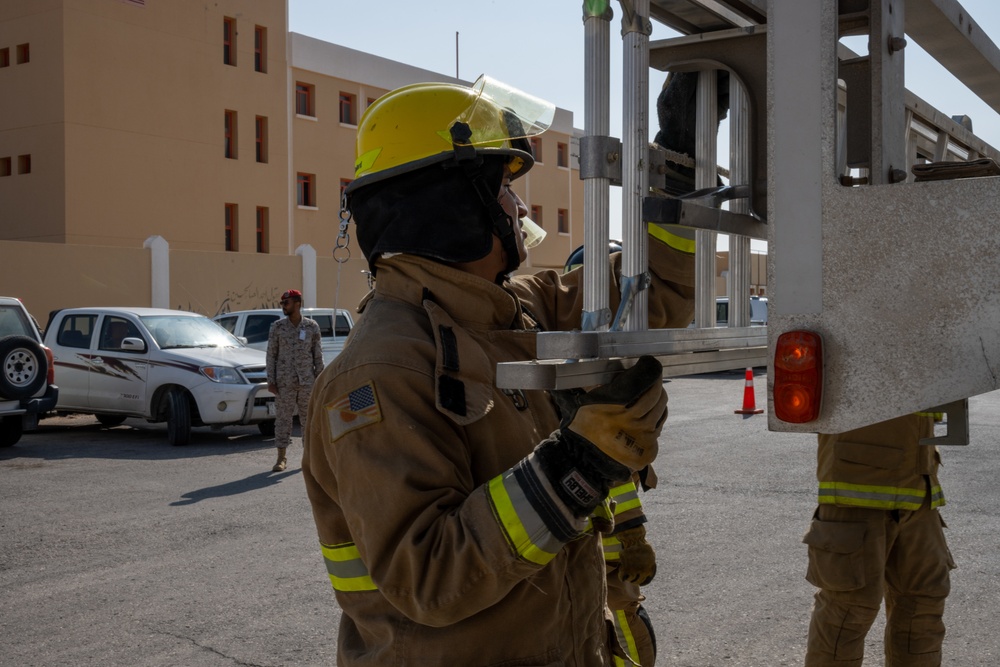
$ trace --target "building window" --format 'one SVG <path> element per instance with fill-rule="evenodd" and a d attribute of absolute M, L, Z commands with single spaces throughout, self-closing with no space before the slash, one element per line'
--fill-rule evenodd
<path fill-rule="evenodd" d="M 341 123 L 352 125 L 356 125 L 356 96 L 342 92 L 339 95 L 339 118 Z"/>
<path fill-rule="evenodd" d="M 297 178 L 297 203 L 299 206 L 316 207 L 316 187 L 315 182 L 316 178 L 314 174 L 298 173 Z"/>
<path fill-rule="evenodd" d="M 543 161 L 541 138 L 536 136 L 529 139 L 530 145 L 535 163 L 542 163 Z"/>
<path fill-rule="evenodd" d="M 254 37 L 254 68 L 256 72 L 266 73 L 267 57 L 267 43 L 266 39 L 267 33 L 267 28 L 260 26 L 255 26 Z"/>
<path fill-rule="evenodd" d="M 257 207 L 256 212 L 256 251 L 259 253 L 269 253 L 269 211 L 267 207 Z"/>
<path fill-rule="evenodd" d="M 9 48 L 2 48 L 0 51 L 0 68 L 7 67 L 10 65 L 10 53 Z"/>
<path fill-rule="evenodd" d="M 18 156 L 18 174 L 31 174 L 31 155 L 29 154 Z"/>
<path fill-rule="evenodd" d="M 567 168 L 569 167 L 569 155 L 568 144 L 561 142 L 557 142 L 557 166 Z"/>
<path fill-rule="evenodd" d="M 234 252 L 238 250 L 238 204 L 225 203 L 225 250 Z"/>
<path fill-rule="evenodd" d="M 314 100 L 314 86 L 306 83 L 296 82 L 295 110 L 296 114 L 306 116 L 315 117 Z"/>
<path fill-rule="evenodd" d="M 30 51 L 29 44 L 25 43 L 16 46 L 17 60 L 17 64 L 24 64 L 30 62 Z"/>
<path fill-rule="evenodd" d="M 235 111 L 227 110 L 225 112 L 224 149 L 226 158 L 233 159 L 237 159 L 237 115 Z"/>
<path fill-rule="evenodd" d="M 10 176 L 12 173 L 12 161 L 10 157 L 4 157 L 0 159 L 0 177 Z"/>
<path fill-rule="evenodd" d="M 268 122 L 266 117 L 261 116 L 257 116 L 255 120 L 256 161 L 259 163 L 268 163 Z"/>
<path fill-rule="evenodd" d="M 569 234 L 569 220 L 568 211 L 565 209 L 558 209 L 557 231 L 561 234 Z"/>
<path fill-rule="evenodd" d="M 224 16 L 223 39 L 223 61 L 225 65 L 237 66 L 236 57 L 237 53 L 236 48 L 236 39 L 237 35 L 236 28 L 236 19 Z"/>
<path fill-rule="evenodd" d="M 531 213 L 531 219 L 542 228 L 543 224 L 543 217 L 542 206 L 534 205 L 530 207 Z"/>

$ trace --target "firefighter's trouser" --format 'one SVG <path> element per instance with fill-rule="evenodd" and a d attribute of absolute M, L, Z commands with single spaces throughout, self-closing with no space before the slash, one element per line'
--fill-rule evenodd
<path fill-rule="evenodd" d="M 644 598 L 637 584 L 620 580 L 617 573 L 617 564 L 608 563 L 607 568 L 608 589 L 606 602 L 613 617 L 619 644 L 633 662 L 645 667 L 653 667 L 655 659 L 655 639 L 649 618 L 640 603 Z M 612 664 L 616 667 L 633 665 L 628 661 L 614 656 Z"/>
<path fill-rule="evenodd" d="M 943 531 L 944 524 L 938 512 L 926 501 L 918 510 L 888 510 L 820 505 L 804 541 L 809 545 L 808 581 L 820 589 L 816 594 L 808 636 L 805 667 L 857 667 L 862 664 L 866 634 L 876 618 L 884 597 L 886 605 L 886 623 L 884 645 L 886 667 L 938 667 L 941 663 L 941 648 L 945 630 L 942 617 L 946 598 L 950 590 L 950 570 L 955 567 Z"/>
<path fill-rule="evenodd" d="M 303 385 L 296 383 L 285 385 L 279 385 L 275 401 L 276 418 L 275 423 L 275 447 L 280 448 L 286 448 L 290 445 L 293 417 L 296 412 L 299 416 L 300 424 L 305 425 L 307 417 L 307 410 L 313 384 Z"/>

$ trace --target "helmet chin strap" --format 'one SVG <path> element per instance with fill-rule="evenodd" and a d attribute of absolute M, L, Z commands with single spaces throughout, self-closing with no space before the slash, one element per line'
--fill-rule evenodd
<path fill-rule="evenodd" d="M 520 264 L 520 256 L 516 238 L 516 229 L 515 222 L 498 201 L 497 192 L 492 192 L 483 173 L 483 159 L 469 142 L 471 131 L 466 123 L 456 122 L 450 129 L 457 163 L 464 171 L 481 202 L 486 209 L 492 224 L 493 234 L 499 238 L 502 248 L 506 255 L 506 264 L 504 269 L 498 273 L 495 280 L 496 284 L 502 284 L 508 274 L 517 269 Z"/>

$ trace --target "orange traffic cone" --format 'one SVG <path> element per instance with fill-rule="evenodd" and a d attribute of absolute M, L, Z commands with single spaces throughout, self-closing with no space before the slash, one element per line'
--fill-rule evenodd
<path fill-rule="evenodd" d="M 753 373 L 752 368 L 747 368 L 745 376 L 745 385 L 743 403 L 742 409 L 734 410 L 735 414 L 740 414 L 749 415 L 762 413 L 763 409 L 756 409 L 755 404 L 755 397 L 753 383 Z"/>

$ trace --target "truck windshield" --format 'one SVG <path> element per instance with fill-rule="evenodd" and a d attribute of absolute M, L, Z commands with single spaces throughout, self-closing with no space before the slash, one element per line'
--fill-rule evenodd
<path fill-rule="evenodd" d="M 161 349 L 216 347 L 242 347 L 241 343 L 221 326 L 205 317 L 177 316 L 146 316 L 141 319 Z"/>

